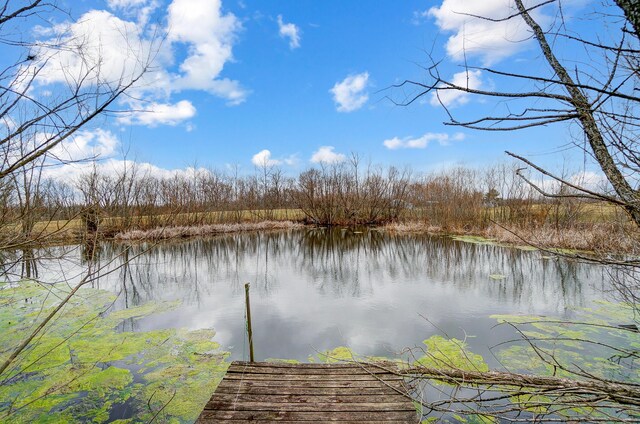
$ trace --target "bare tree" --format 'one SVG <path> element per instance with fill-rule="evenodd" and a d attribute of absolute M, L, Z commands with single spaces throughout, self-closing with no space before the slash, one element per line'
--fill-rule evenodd
<path fill-rule="evenodd" d="M 640 227 L 640 151 L 638 144 L 640 133 L 640 49 L 639 30 L 640 8 L 636 1 L 618 0 L 598 3 L 602 8 L 595 15 L 595 35 L 577 33 L 564 18 L 561 0 L 541 0 L 532 5 L 521 0 L 513 0 L 514 8 L 500 17 L 470 15 L 461 10 L 454 12 L 487 22 L 518 21 L 526 26 L 548 68 L 541 74 L 527 73 L 505 63 L 501 67 L 471 66 L 465 57 L 463 67 L 467 83 L 443 77 L 443 63 L 431 57 L 426 70 L 428 82 L 406 80 L 393 88 L 412 88 L 412 95 L 395 103 L 406 106 L 427 95 L 438 101 L 448 115 L 447 125 L 486 131 L 514 131 L 560 123 L 573 124 L 579 129 L 579 138 L 573 143 L 599 166 L 614 191 L 608 193 L 593 189 L 550 171 L 520 155 L 507 153 L 522 162 L 531 170 L 556 181 L 561 189 L 552 192 L 536 182 L 520 169 L 518 173 L 528 185 L 543 196 L 556 199 L 583 199 L 606 202 L 623 208 L 636 232 Z M 510 421 L 552 422 L 561 420 L 614 421 L 638 422 L 639 409 L 637 383 L 600 375 L 586 365 L 563 360 L 560 349 L 570 348 L 544 349 L 543 344 L 549 341 L 529 337 L 519 329 L 521 324 L 513 326 L 552 375 L 536 380 L 539 376 L 497 372 L 474 368 L 466 370 L 446 359 L 433 368 L 417 366 L 414 370 L 420 380 L 445 382 L 453 387 L 438 401 L 422 402 L 429 410 L 447 414 L 472 415 L 481 422 L 491 422 L 496 417 Z M 596 261 L 608 266 L 620 294 L 637 305 L 640 289 L 637 259 L 616 259 L 603 255 L 592 257 L 573 254 L 574 258 Z M 505 112 L 463 120 L 448 106 L 447 97 L 452 93 L 494 100 L 497 108 Z M 607 350 L 612 358 L 622 357 L 630 362 L 627 371 L 631 374 L 639 356 L 637 350 L 610 342 L 559 335 L 553 341 L 567 341 L 576 346 L 596 346 Z M 480 73 L 495 78 L 495 87 L 520 87 L 520 91 L 485 89 L 469 83 L 471 76 Z M 554 9 L 556 19 L 543 25 L 533 17 L 538 8 Z M 619 329 L 612 325 L 618 331 L 638 331 L 634 324 Z M 561 322 L 567 327 L 596 324 Z M 441 352 L 427 352 L 428 356 L 444 359 Z M 597 35 L 597 28 L 604 28 L 608 33 Z M 562 57 L 568 51 L 579 56 Z M 631 390 L 620 397 L 618 390 Z"/>
<path fill-rule="evenodd" d="M 566 27 L 561 15 L 561 2 L 554 0 L 547 0 L 527 8 L 521 0 L 514 0 L 515 12 L 501 18 L 471 16 L 475 18 L 496 22 L 522 20 L 530 29 L 530 37 L 536 41 L 543 57 L 549 66 L 549 73 L 543 75 L 525 74 L 514 70 L 465 65 L 466 73 L 480 71 L 500 80 L 517 82 L 528 87 L 522 91 L 503 91 L 485 90 L 455 83 L 443 77 L 439 69 L 440 63 L 435 61 L 427 69 L 431 82 L 425 83 L 408 80 L 394 87 L 413 86 L 417 91 L 409 99 L 398 103 L 405 105 L 433 92 L 447 112 L 450 119 L 444 124 L 485 131 L 512 131 L 564 122 L 576 122 L 579 126 L 585 142 L 579 145 L 601 168 L 614 190 L 612 195 L 598 193 L 562 179 L 519 155 L 508 153 L 538 171 L 579 191 L 571 196 L 606 201 L 623 207 L 635 224 L 640 227 L 640 193 L 637 188 L 640 159 L 637 143 L 640 128 L 638 87 L 640 83 L 640 49 L 637 31 L 638 9 L 634 2 L 618 1 L 629 20 L 619 14 L 610 19 L 617 18 L 622 22 L 616 33 L 617 39 L 610 42 L 577 36 Z M 440 96 L 447 91 L 451 91 L 509 102 L 506 114 L 480 117 L 470 120 L 459 121 Z M 546 31 L 532 16 L 532 10 L 551 4 L 557 4 L 558 22 Z M 593 62 L 580 62 L 565 65 L 553 48 L 556 43 L 561 43 L 579 51 L 584 51 L 586 57 L 593 58 Z M 602 13 L 601 19 L 608 18 Z"/>
<path fill-rule="evenodd" d="M 35 19 L 43 20 L 57 8 L 50 3 L 35 1 L 12 11 L 13 2 L 6 0 L 0 7 L 0 34 L 3 34 L 2 42 L 18 55 L 17 60 L 0 71 L 0 122 L 4 124 L 5 132 L 0 137 L 0 179 L 5 177 L 30 163 L 53 153 L 54 148 L 67 140 L 98 117 L 112 111 L 117 102 L 128 90 L 132 89 L 149 70 L 154 59 L 155 48 L 153 43 L 144 45 L 133 42 L 132 34 L 123 33 L 131 63 L 116 76 L 105 71 L 104 59 L 100 54 L 101 47 L 69 34 L 61 33 L 56 39 L 43 42 L 35 41 L 13 40 L 7 33 L 13 21 Z M 34 95 L 33 90 L 44 80 L 50 79 L 53 72 L 58 73 L 51 92 L 47 97 Z M 62 53 L 72 55 L 79 65 L 68 68 L 54 65 Z"/>
<path fill-rule="evenodd" d="M 65 141 L 71 141 L 78 131 L 89 126 L 99 117 L 115 111 L 119 100 L 140 81 L 150 69 L 157 46 L 154 42 L 141 44 L 136 43 L 132 33 L 121 32 L 131 62 L 116 75 L 105 71 L 106 65 L 100 46 L 68 33 L 56 33 L 56 39 L 44 41 L 22 39 L 36 23 L 50 22 L 49 17 L 60 10 L 52 3 L 39 0 L 29 2 L 5 0 L 0 3 L 0 42 L 10 54 L 4 58 L 10 61 L 13 53 L 16 59 L 0 70 L 0 186 L 3 192 L 3 208 L 18 209 L 20 213 L 1 215 L 14 221 L 2 222 L 3 226 L 21 228 L 24 235 L 32 241 L 37 209 L 43 205 L 42 169 L 47 165 L 63 163 L 69 159 L 62 148 Z M 89 265 L 84 277 L 48 312 L 39 316 L 33 327 L 17 346 L 7 346 L 0 367 L 0 374 L 5 382 L 6 372 L 64 307 L 80 288 L 95 280 L 98 270 Z M 59 61 L 61 54 L 71 55 L 78 66 L 67 66 Z M 49 90 L 48 95 L 38 95 L 45 84 Z M 2 243 L 0 249 L 7 249 L 12 244 Z M 52 78 L 52 72 L 57 72 L 56 79 Z"/>

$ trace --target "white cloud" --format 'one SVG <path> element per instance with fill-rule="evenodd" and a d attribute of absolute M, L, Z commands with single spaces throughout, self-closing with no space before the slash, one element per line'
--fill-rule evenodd
<path fill-rule="evenodd" d="M 430 8 L 427 13 L 435 18 L 437 26 L 443 31 L 454 33 L 449 38 L 446 44 L 447 54 L 457 60 L 461 60 L 465 57 L 478 56 L 488 65 L 510 56 L 525 46 L 524 40 L 528 40 L 530 36 L 529 28 L 520 17 L 499 21 L 492 21 L 481 18 L 501 19 L 518 12 L 512 0 L 484 0 L 480 1 L 460 0 L 444 0 L 440 6 Z M 530 12 L 539 23 L 543 23 L 548 19 L 537 9 Z M 425 16 L 423 12 L 413 15 L 418 17 Z M 525 1 L 525 5 L 534 3 L 531 1 Z"/>
<path fill-rule="evenodd" d="M 343 162 L 347 157 L 343 154 L 334 152 L 334 146 L 321 146 L 317 151 L 313 153 L 310 160 L 314 163 L 320 163 L 327 164 L 338 163 Z"/>
<path fill-rule="evenodd" d="M 264 149 L 253 156 L 251 161 L 255 166 L 260 167 L 267 167 L 281 165 L 282 161 L 271 158 L 271 153 L 268 149 Z"/>
<path fill-rule="evenodd" d="M 272 157 L 271 150 L 265 149 L 252 156 L 251 163 L 258 167 L 265 167 L 276 166 L 284 164 L 290 166 L 295 166 L 299 163 L 299 159 L 296 153 L 287 157 L 278 159 Z"/>
<path fill-rule="evenodd" d="M 286 165 L 291 166 L 296 166 L 299 164 L 300 160 L 297 154 L 293 154 L 283 159 L 283 161 Z"/>
<path fill-rule="evenodd" d="M 159 47 L 159 40 L 144 37 L 141 29 L 135 22 L 125 21 L 106 11 L 93 10 L 81 16 L 78 21 L 61 26 L 56 31 L 63 35 L 61 40 L 47 40 L 33 51 L 36 58 L 35 66 L 44 65 L 36 81 L 43 85 L 73 81 L 82 81 L 85 87 L 99 83 L 106 83 L 116 86 L 120 83 L 127 83 L 143 72 L 145 64 L 143 58 L 150 57 Z M 66 47 L 59 49 L 48 47 L 61 41 Z"/>
<path fill-rule="evenodd" d="M 127 16 L 136 16 L 139 25 L 146 25 L 151 14 L 158 8 L 160 4 L 158 0 L 107 0 L 107 4 L 112 10 L 121 11 Z"/>
<path fill-rule="evenodd" d="M 232 47 L 238 32 L 241 28 L 241 24 L 233 14 L 221 14 L 221 0 L 174 0 L 168 7 L 168 25 L 169 41 L 173 43 L 186 43 L 189 53 L 187 57 L 180 65 L 181 74 L 172 82 L 176 90 L 189 89 L 204 90 L 228 99 L 231 104 L 238 104 L 244 101 L 248 93 L 242 89 L 237 81 L 218 78 L 225 64 L 232 59 Z"/>
<path fill-rule="evenodd" d="M 289 39 L 289 45 L 290 49 L 300 48 L 300 28 L 292 23 L 284 23 L 283 20 L 282 15 L 278 15 L 277 20 L 279 29 L 279 33 L 280 37 Z"/>
<path fill-rule="evenodd" d="M 126 9 L 143 6 L 148 3 L 148 0 L 107 0 L 108 6 L 113 9 Z"/>
<path fill-rule="evenodd" d="M 416 25 L 420 25 L 421 24 L 429 18 L 430 16 L 429 10 L 426 10 L 422 11 L 414 11 L 413 14 L 412 21 L 411 19 L 412 24 Z"/>
<path fill-rule="evenodd" d="M 586 188 L 590 190 L 603 192 L 608 190 L 610 186 L 609 182 L 605 175 L 601 172 L 586 171 L 582 171 L 575 174 L 570 177 L 569 182 L 582 187 Z"/>
<path fill-rule="evenodd" d="M 359 74 L 346 77 L 343 81 L 336 83 L 330 91 L 333 95 L 333 98 L 337 105 L 337 110 L 340 112 L 352 112 L 362 107 L 368 99 L 368 94 L 364 92 L 367 87 L 369 75 L 367 71 Z"/>
<path fill-rule="evenodd" d="M 159 125 L 170 125 L 174 126 L 181 122 L 192 118 L 196 113 L 196 109 L 190 101 L 182 100 L 175 104 L 161 103 L 141 104 L 143 103 L 132 103 L 134 110 L 123 115 L 118 120 L 123 123 L 128 124 L 144 125 L 152 127 Z"/>
<path fill-rule="evenodd" d="M 96 129 L 92 131 L 86 130 L 77 132 L 73 137 L 62 142 L 53 148 L 48 154 L 54 157 L 58 160 L 68 162 L 86 160 L 90 158 L 106 158 L 114 155 L 119 144 L 117 137 L 108 130 Z M 47 137 L 44 133 L 40 137 Z"/>
<path fill-rule="evenodd" d="M 37 77 L 37 84 L 55 90 L 55 84 L 66 84 L 70 81 L 83 81 L 83 88 L 91 92 L 97 83 L 114 87 L 126 84 L 143 72 L 146 66 L 152 68 L 128 91 L 131 95 L 118 101 L 121 109 L 136 111 L 119 121 L 145 125 L 174 124 L 195 115 L 195 109 L 189 101 L 171 99 L 175 94 L 188 90 L 202 90 L 224 99 L 231 105 L 241 104 L 249 94 L 238 81 L 222 77 L 221 73 L 226 63 L 233 60 L 232 49 L 242 25 L 232 13 L 222 13 L 220 0 L 173 0 L 166 10 L 167 34 L 156 24 L 149 24 L 149 15 L 158 9 L 159 0 L 107 0 L 114 13 L 104 10 L 92 10 L 81 16 L 77 21 L 34 30 L 43 40 L 35 50 L 36 59 L 32 66 L 43 66 Z M 47 46 L 63 43 L 66 48 L 52 49 Z M 126 17 L 135 17 L 134 21 L 116 16 L 115 11 Z M 23 69 L 26 81 L 32 69 Z M 143 112 L 149 112 L 150 117 L 143 117 Z"/>
<path fill-rule="evenodd" d="M 611 186 L 606 177 L 602 172 L 584 171 L 580 171 L 563 177 L 561 172 L 556 173 L 566 181 L 577 186 L 593 191 L 603 193 L 611 192 Z M 535 176 L 529 178 L 532 183 L 547 193 L 558 194 L 563 188 L 563 184 L 555 179 Z M 565 186 L 564 189 L 574 193 L 576 191 Z M 531 186 L 531 192 L 535 194 L 539 194 L 534 190 Z"/>
<path fill-rule="evenodd" d="M 149 176 L 161 179 L 168 179 L 176 177 L 181 178 L 192 178 L 196 175 L 207 176 L 211 172 L 204 168 L 199 168 L 189 167 L 181 169 L 168 169 L 162 168 L 147 162 L 136 162 L 132 160 L 111 158 L 96 162 L 91 162 L 71 163 L 53 167 L 48 167 L 44 169 L 44 177 L 72 184 L 77 183 L 81 176 L 85 175 L 95 170 L 101 175 L 114 177 L 118 175 L 122 175 L 125 171 L 131 175 L 134 171 L 138 177 Z"/>
<path fill-rule="evenodd" d="M 385 140 L 382 144 L 390 150 L 401 149 L 425 149 L 431 141 L 436 141 L 443 146 L 449 145 L 453 141 L 462 141 L 465 137 L 463 133 L 456 133 L 452 135 L 441 133 L 428 133 L 418 138 L 414 138 L 408 137 L 401 139 L 397 137 Z"/>
<path fill-rule="evenodd" d="M 434 106 L 438 106 L 442 103 L 445 107 L 453 107 L 465 104 L 469 101 L 469 94 L 457 89 L 453 89 L 439 88 L 431 94 L 430 104 Z M 451 80 L 451 83 L 460 87 L 476 90 L 482 88 L 482 74 L 480 70 L 475 70 L 471 71 L 463 71 L 455 74 Z M 442 88 L 447 86 L 441 85 Z"/>

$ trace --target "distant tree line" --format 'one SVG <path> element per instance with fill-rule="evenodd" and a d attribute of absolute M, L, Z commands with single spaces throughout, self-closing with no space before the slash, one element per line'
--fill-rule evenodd
<path fill-rule="evenodd" d="M 354 154 L 348 161 L 336 164 L 326 164 L 307 169 L 294 176 L 287 175 L 277 166 L 257 167 L 253 173 L 242 175 L 236 170 L 230 172 L 193 168 L 166 176 L 155 175 L 137 164 L 107 172 L 97 165 L 71 182 L 43 178 L 43 166 L 28 167 L 4 180 L 0 190 L 0 223 L 5 237 L 36 239 L 38 234 L 37 222 L 41 227 L 49 223 L 82 220 L 87 231 L 117 232 L 132 229 L 146 229 L 167 225 L 195 225 L 253 220 L 291 219 L 324 226 L 378 225 L 392 222 L 419 221 L 450 230 L 482 229 L 493 223 L 521 226 L 551 226 L 559 229 L 579 225 L 586 205 L 592 203 L 576 197 L 545 198 L 517 175 L 516 164 L 504 164 L 482 169 L 459 167 L 420 175 L 405 169 L 365 164 Z M 547 186 L 547 190 L 565 194 L 573 189 L 555 181 Z"/>

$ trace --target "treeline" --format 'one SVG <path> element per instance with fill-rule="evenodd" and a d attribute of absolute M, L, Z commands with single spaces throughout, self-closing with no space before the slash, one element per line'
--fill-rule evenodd
<path fill-rule="evenodd" d="M 592 204 L 571 197 L 545 198 L 528 183 L 515 174 L 515 165 L 503 164 L 484 169 L 458 167 L 423 175 L 413 174 L 410 170 L 362 164 L 355 156 L 350 161 L 307 169 L 295 176 L 289 176 L 277 167 L 268 166 L 258 167 L 251 175 L 240 175 L 238 171 L 230 172 L 192 168 L 166 176 L 155 175 L 136 165 L 131 165 L 118 171 L 105 172 L 96 167 L 80 176 L 71 183 L 43 178 L 43 168 L 33 167 L 13 176 L 0 187 L 0 216 L 3 232 L 28 237 L 54 222 L 60 227 L 60 223 L 81 220 L 84 228 L 93 231 L 118 232 L 133 229 L 147 229 L 165 225 L 196 225 L 244 221 L 290 219 L 323 226 L 376 225 L 392 222 L 419 221 L 448 230 L 464 230 L 481 229 L 492 223 L 521 226 L 546 225 L 561 229 L 594 219 Z M 557 194 L 571 194 L 567 185 L 538 182 L 545 190 Z"/>

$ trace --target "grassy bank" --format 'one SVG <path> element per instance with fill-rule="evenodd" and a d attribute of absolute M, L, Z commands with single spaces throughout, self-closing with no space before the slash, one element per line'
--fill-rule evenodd
<path fill-rule="evenodd" d="M 425 234 L 469 236 L 481 237 L 500 244 L 516 246 L 523 246 L 550 249 L 562 249 L 617 254 L 627 254 L 636 255 L 640 254 L 640 235 L 631 228 L 622 228 L 618 225 L 604 222 L 596 222 L 568 228 L 557 229 L 549 226 L 521 226 L 517 227 L 501 226 L 493 224 L 485 228 L 451 227 L 447 228 L 423 222 L 413 221 L 414 222 L 392 223 L 382 227 L 387 231 L 400 234 L 421 233 Z"/>
<path fill-rule="evenodd" d="M 287 226 L 304 219 L 304 215 L 300 209 L 276 209 L 272 210 L 254 210 L 220 211 L 189 213 L 172 213 L 123 217 L 100 217 L 98 231 L 103 238 L 122 238 L 122 234 L 128 234 L 129 239 L 186 237 L 211 234 L 228 231 L 223 228 L 230 225 L 231 231 L 260 230 L 269 228 L 254 228 L 256 224 L 269 227 L 265 222 L 288 222 Z M 45 244 L 64 242 L 75 242 L 83 240 L 86 235 L 86 224 L 82 217 L 78 216 L 68 220 L 56 220 L 36 222 L 29 238 Z M 20 238 L 20 225 L 2 227 L 1 232 L 5 239 Z M 173 235 L 168 237 L 158 236 L 157 232 L 165 232 Z M 142 233 L 149 233 L 149 237 L 141 236 Z M 172 231 L 164 230 L 173 227 Z"/>
<path fill-rule="evenodd" d="M 535 204 L 519 212 L 504 206 L 486 207 L 474 211 L 469 217 L 448 213 L 444 205 L 440 204 L 427 208 L 406 208 L 392 223 L 380 222 L 375 224 L 387 231 L 400 234 L 411 233 L 460 235 L 483 237 L 502 244 L 521 246 L 525 245 L 554 249 L 567 249 L 636 255 L 640 253 L 638 232 L 630 226 L 620 209 L 604 203 L 584 203 L 574 210 L 558 208 L 548 204 Z M 310 220 L 300 208 L 264 210 L 246 210 L 156 214 L 152 215 L 99 217 L 98 233 L 102 238 L 124 241 L 143 240 L 166 240 L 245 231 L 259 231 L 301 228 Z M 43 221 L 37 222 L 31 234 L 32 239 L 45 244 L 81 242 L 87 235 L 85 221 L 79 216 L 69 220 Z M 19 237 L 19 228 L 5 227 L 3 232 L 4 238 Z"/>
<path fill-rule="evenodd" d="M 302 224 L 290 221 L 262 221 L 258 222 L 253 222 L 191 226 L 178 226 L 164 227 L 148 230 L 134 230 L 118 233 L 114 238 L 119 241 L 150 240 L 163 240 L 206 236 L 218 234 L 242 232 L 247 231 L 261 231 L 299 229 L 305 226 Z"/>

